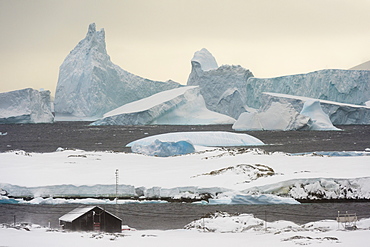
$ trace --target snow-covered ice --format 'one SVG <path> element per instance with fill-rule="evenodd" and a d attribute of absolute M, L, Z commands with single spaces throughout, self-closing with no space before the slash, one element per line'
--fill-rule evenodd
<path fill-rule="evenodd" d="M 199 88 L 195 86 L 189 87 L 182 87 L 161 92 L 140 100 L 129 103 L 115 109 L 105 114 L 103 118 L 92 123 L 92 125 L 142 125 L 155 124 L 178 125 L 198 125 L 221 124 L 232 124 L 236 120 L 230 117 L 207 109 L 203 98 L 199 93 Z"/>
<path fill-rule="evenodd" d="M 19 90 L 2 93 L 0 93 L 0 124 L 25 123 L 51 123 L 55 120 L 51 108 L 50 91 L 44 90 L 39 91 L 31 88 Z"/>
<path fill-rule="evenodd" d="M 127 103 L 144 98 L 156 93 L 166 90 L 179 87 L 180 85 L 172 81 L 162 82 L 149 80 L 132 74 L 112 63 L 106 50 L 105 33 L 104 29 L 97 31 L 94 23 L 89 25 L 88 31 L 85 38 L 79 42 L 77 46 L 69 53 L 60 67 L 58 82 L 55 95 L 55 113 L 60 114 L 71 115 L 75 117 L 90 117 L 100 118 L 105 113 Z M 62 118 L 66 119 L 66 115 Z"/>
<path fill-rule="evenodd" d="M 224 132 L 220 131 L 216 132 L 203 132 L 194 131 L 190 132 L 178 132 L 162 134 L 151 136 L 134 141 L 125 146 L 130 147 L 135 144 L 148 145 L 157 139 L 161 141 L 171 142 L 184 140 L 189 142 L 196 146 L 216 147 L 221 146 L 255 146 L 264 145 L 264 143 L 259 139 L 247 134 L 241 134 L 229 132 Z"/>

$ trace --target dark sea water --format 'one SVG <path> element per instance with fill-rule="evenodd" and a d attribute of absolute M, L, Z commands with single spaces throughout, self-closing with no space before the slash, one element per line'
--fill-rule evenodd
<path fill-rule="evenodd" d="M 134 140 L 152 135 L 171 132 L 188 131 L 227 131 L 234 132 L 229 125 L 193 126 L 89 126 L 87 122 L 57 122 L 53 124 L 30 124 L 0 125 L 0 132 L 8 134 L 0 136 L 0 152 L 5 152 L 11 150 L 23 150 L 29 152 L 53 152 L 59 147 L 72 149 L 95 150 L 104 151 L 109 150 L 131 152 L 125 145 Z M 138 229 L 172 229 L 181 228 L 192 221 L 210 213 L 218 211 L 223 211 L 231 213 L 252 213 L 256 216 L 267 221 L 282 220 L 289 220 L 300 224 L 323 219 L 334 219 L 339 211 L 345 211 L 358 214 L 359 218 L 370 217 L 370 202 L 348 202 L 346 203 L 307 203 L 299 205 L 198 205 L 187 203 L 148 204 L 100 205 L 123 219 L 123 223 Z M 320 151 L 363 151 L 370 146 L 370 125 L 355 125 L 351 126 L 337 126 L 344 131 L 265 131 L 243 132 L 254 136 L 260 139 L 268 145 L 259 148 L 269 152 L 279 151 L 293 153 Z M 58 218 L 64 214 L 81 205 L 12 205 L 0 204 L 0 223 L 12 223 L 15 215 L 16 222 L 30 222 L 47 226 L 49 221 L 52 227 L 58 227 Z"/>

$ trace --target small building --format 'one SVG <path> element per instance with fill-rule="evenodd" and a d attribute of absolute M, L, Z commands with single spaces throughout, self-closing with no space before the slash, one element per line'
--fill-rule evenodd
<path fill-rule="evenodd" d="M 102 208 L 98 206 L 90 206 L 88 207 L 80 207 L 75 209 L 64 215 L 59 218 L 59 223 L 62 228 L 66 230 L 77 231 L 93 231 L 116 232 L 121 232 L 122 220 L 118 217 L 114 215 Z"/>

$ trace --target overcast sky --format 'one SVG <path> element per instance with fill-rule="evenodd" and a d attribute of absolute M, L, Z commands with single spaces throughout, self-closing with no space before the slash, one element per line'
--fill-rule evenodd
<path fill-rule="evenodd" d="M 251 70 L 256 77 L 271 77 L 290 74 L 304 73 L 321 69 L 333 68 L 346 69 L 370 60 L 370 0 L 202 0 L 77 0 L 0 0 L 0 92 L 20 89 L 30 87 L 37 89 L 44 88 L 55 92 L 60 65 L 68 54 L 86 34 L 90 23 L 96 23 L 97 29 L 105 28 L 107 50 L 113 63 L 130 72 L 149 79 L 165 81 L 171 79 L 185 85 L 191 69 L 190 61 L 195 51 L 206 48 L 214 55 L 219 65 L 226 64 L 240 65 Z"/>

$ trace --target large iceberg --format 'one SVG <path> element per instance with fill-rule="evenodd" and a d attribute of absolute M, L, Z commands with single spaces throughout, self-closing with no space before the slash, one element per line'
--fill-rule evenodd
<path fill-rule="evenodd" d="M 60 67 L 59 77 L 55 97 L 55 112 L 58 114 L 67 114 L 82 117 L 93 117 L 100 118 L 105 113 L 127 103 L 144 98 L 159 92 L 170 89 L 179 87 L 180 85 L 172 81 L 165 82 L 153 81 L 134 75 L 122 69 L 118 66 L 112 63 L 106 50 L 105 35 L 104 29 L 97 31 L 94 23 L 89 25 L 87 34 L 69 54 Z"/>
<path fill-rule="evenodd" d="M 323 100 L 327 100 L 344 103 L 360 105 L 364 105 L 370 98 L 370 71 L 362 70 L 350 70 L 326 69 L 305 74 L 301 74 L 285 76 L 273 78 L 248 78 L 247 85 L 246 96 L 247 106 L 255 108 L 259 108 L 262 103 L 262 93 L 264 92 L 277 93 L 309 97 Z"/>
<path fill-rule="evenodd" d="M 192 69 L 186 85 L 193 86 L 195 85 L 200 87 L 200 91 L 206 103 L 208 109 L 236 118 L 243 112 L 245 112 L 246 97 L 245 99 L 246 91 L 246 83 L 248 78 L 254 75 L 248 70 L 240 66 L 223 65 L 218 68 L 216 61 L 209 51 L 203 48 L 202 50 L 195 53 L 191 61 Z"/>
<path fill-rule="evenodd" d="M 46 90 L 39 91 L 31 88 L 19 90 L 2 93 L 0 93 L 0 124 L 19 123 L 50 123 L 54 121 L 54 116 L 51 109 L 50 91 Z"/>
<path fill-rule="evenodd" d="M 274 93 L 268 93 L 264 92 L 262 96 L 262 100 L 263 104 L 272 101 L 284 103 L 288 102 L 294 107 L 296 111 L 302 111 L 305 102 L 310 101 L 319 101 L 322 109 L 324 113 L 328 115 L 332 124 L 337 125 L 360 124 L 370 124 L 370 106 L 340 103 L 332 101 L 316 99 L 307 97 L 291 95 Z"/>
<path fill-rule="evenodd" d="M 163 142 L 175 142 L 184 140 L 189 142 L 196 146 L 216 147 L 219 146 L 253 146 L 266 145 L 260 140 L 250 135 L 237 133 L 218 131 L 220 132 L 202 132 L 194 131 L 192 132 L 178 132 L 162 134 L 151 136 L 134 141 L 127 144 L 126 147 L 131 147 L 138 144 L 141 145 L 149 145 L 155 141 L 155 140 L 159 140 Z"/>
<path fill-rule="evenodd" d="M 254 112 L 246 112 L 242 113 L 232 127 L 233 129 L 238 131 L 247 130 L 281 130 L 285 131 L 290 130 L 297 130 L 301 129 L 307 125 L 310 119 L 309 117 L 304 116 L 300 114 L 295 110 L 291 104 L 287 103 L 283 103 L 270 101 L 270 102 L 258 111 Z"/>
<path fill-rule="evenodd" d="M 179 125 L 198 125 L 221 124 L 233 124 L 235 119 L 225 115 L 207 110 L 203 97 L 199 94 L 199 87 L 193 86 L 191 87 L 182 87 L 161 92 L 146 98 L 126 104 L 105 114 L 103 119 L 98 120 L 92 123 L 92 125 L 143 125 L 156 124 Z"/>

